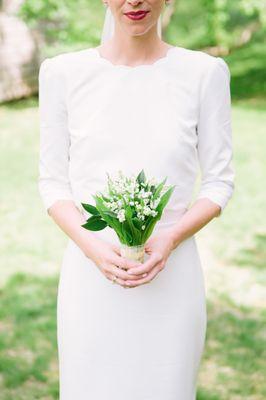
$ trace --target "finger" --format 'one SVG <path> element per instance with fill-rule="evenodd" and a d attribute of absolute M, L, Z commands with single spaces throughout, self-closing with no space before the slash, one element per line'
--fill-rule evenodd
<path fill-rule="evenodd" d="M 108 271 L 112 271 L 110 272 L 115 273 L 118 275 L 123 279 L 139 279 L 141 275 L 134 275 L 132 274 L 128 275 L 127 270 L 120 267 L 114 263 L 110 262 L 109 263 L 109 264 L 113 269 L 108 268 L 108 266 L 106 267 Z M 141 276 L 145 276 L 148 274 L 146 273 L 142 275 Z"/>
<path fill-rule="evenodd" d="M 129 279 L 133 279 L 131 280 L 137 279 L 140 277 L 135 275 L 130 275 L 124 270 L 120 268 L 115 265 L 111 264 L 109 269 L 107 270 L 109 271 L 114 275 L 115 275 L 124 280 Z"/>
<path fill-rule="evenodd" d="M 122 273 L 123 272 L 126 274 L 124 275 L 123 273 L 123 279 L 138 280 L 142 278 L 143 277 L 147 276 L 147 273 L 146 273 L 139 275 L 128 274 L 127 271 L 122 269 Z M 113 265 L 114 268 L 118 268 L 119 270 L 120 272 L 121 270 L 121 269 L 115 265 Z"/>
<path fill-rule="evenodd" d="M 114 256 L 112 259 L 112 263 L 125 270 L 127 270 L 130 268 L 136 267 L 141 265 L 140 262 L 139 262 L 125 258 L 125 257 L 118 256 Z"/>
<path fill-rule="evenodd" d="M 159 267 L 154 267 L 147 275 L 145 278 L 138 279 L 137 281 L 135 280 L 125 280 L 125 284 L 128 286 L 133 287 L 140 286 L 140 285 L 149 283 L 160 271 Z"/>
<path fill-rule="evenodd" d="M 161 255 L 158 253 L 153 252 L 146 262 L 137 267 L 133 267 L 128 270 L 127 273 L 130 274 L 138 275 L 140 274 L 147 273 L 153 269 L 161 260 Z"/>
<path fill-rule="evenodd" d="M 121 248 L 117 245 L 113 243 L 111 245 L 112 250 L 119 256 L 121 256 L 120 249 Z"/>
<path fill-rule="evenodd" d="M 127 258 L 124 258 L 125 266 L 126 269 L 138 267 L 144 264 L 140 263 L 142 262 L 132 260 Z"/>
<path fill-rule="evenodd" d="M 113 264 L 109 264 L 107 267 L 107 271 L 111 273 L 111 275 L 116 276 L 121 279 L 125 280 L 129 278 L 128 277 L 129 275 L 123 270 L 117 267 L 117 266 Z"/>
<path fill-rule="evenodd" d="M 115 283 L 119 284 L 124 287 L 127 287 L 127 284 L 126 286 L 125 281 L 117 277 L 116 278 Z M 106 274 L 107 279 L 111 280 L 112 282 L 113 280 L 115 275 L 112 274 L 108 272 Z"/>

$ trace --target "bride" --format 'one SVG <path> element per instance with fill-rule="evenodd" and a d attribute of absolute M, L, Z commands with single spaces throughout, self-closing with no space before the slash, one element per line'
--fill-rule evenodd
<path fill-rule="evenodd" d="M 230 88 L 230 71 L 224 60 L 202 52 L 168 44 L 161 39 L 161 15 L 166 2 L 162 0 L 105 0 L 106 11 L 100 46 L 61 54 L 44 60 L 41 65 L 39 75 L 40 141 L 39 176 L 38 184 L 45 211 L 69 238 L 61 265 L 57 304 L 57 330 L 60 382 L 60 400 L 196 400 L 197 377 L 204 346 L 207 322 L 206 303 L 203 271 L 198 251 L 195 234 L 215 217 L 221 216 L 234 191 L 234 171 L 232 163 L 232 146 Z M 169 184 L 177 186 L 172 196 L 146 245 L 147 260 L 139 264 L 120 255 L 118 238 L 109 226 L 101 231 L 90 232 L 82 227 L 88 216 L 80 203 L 93 203 L 92 195 L 105 185 L 106 172 L 113 173 L 121 169 L 126 175 L 143 170 L 150 176 L 160 180 L 167 176 Z M 191 201 L 198 172 L 201 172 L 201 184 L 195 199 Z"/>

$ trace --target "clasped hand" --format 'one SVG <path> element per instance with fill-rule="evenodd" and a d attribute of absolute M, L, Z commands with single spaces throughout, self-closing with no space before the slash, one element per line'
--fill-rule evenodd
<path fill-rule="evenodd" d="M 174 244 L 173 233 L 170 229 L 163 229 L 158 233 L 150 237 L 145 246 L 145 252 L 149 254 L 149 258 L 142 264 L 138 266 L 127 269 L 127 274 L 134 276 L 134 279 L 130 279 L 126 280 L 126 284 L 127 284 L 131 287 L 135 287 L 144 284 L 148 283 L 155 278 L 158 273 L 164 269 L 167 260 L 169 256 L 174 248 Z"/>
<path fill-rule="evenodd" d="M 148 283 L 155 278 L 158 273 L 164 269 L 167 260 L 171 252 L 174 248 L 174 244 L 173 233 L 171 229 L 163 229 L 156 234 L 150 237 L 146 243 L 145 248 L 145 252 L 150 256 L 143 264 L 121 257 L 119 246 L 101 241 L 97 240 L 93 247 L 94 251 L 90 256 L 101 271 L 108 279 L 113 280 L 114 276 L 118 277 L 115 282 L 124 287 L 136 287 Z"/>

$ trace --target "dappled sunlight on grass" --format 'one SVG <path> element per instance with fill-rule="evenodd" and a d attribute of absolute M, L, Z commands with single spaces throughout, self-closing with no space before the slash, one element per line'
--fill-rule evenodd
<path fill-rule="evenodd" d="M 45 278 L 18 273 L 11 276 L 0 292 L 0 377 L 0 400 L 12 397 L 3 397 L 12 394 L 16 400 L 25 399 L 32 400 L 37 398 L 58 399 L 58 381 L 56 337 L 56 296 L 58 277 Z"/>
<path fill-rule="evenodd" d="M 214 298 L 212 296 L 212 301 L 208 301 L 208 326 L 206 342 L 206 347 L 202 363 L 202 368 L 200 372 L 200 381 L 199 386 L 203 385 L 204 389 L 210 389 L 211 393 L 221 400 L 232 399 L 251 399 L 262 400 L 266 394 L 266 383 L 264 377 L 264 372 L 266 368 L 265 325 L 266 327 L 266 314 L 265 310 L 257 310 L 251 307 L 247 307 L 236 305 L 230 298 L 228 294 L 224 293 Z"/>
<path fill-rule="evenodd" d="M 262 269 L 266 270 L 266 234 L 260 233 L 262 234 L 256 233 L 253 238 L 253 244 L 242 249 L 238 251 L 238 252 L 233 260 L 238 266 L 253 268 Z"/>
<path fill-rule="evenodd" d="M 36 101 L 28 99 L 20 102 L 20 106 L 15 106 L 15 102 L 9 105 L 0 106 L 0 139 L 1 143 L 0 174 L 1 187 L 0 216 L 1 221 L 0 232 L 0 247 L 1 255 L 0 278 L 0 286 L 9 276 L 18 271 L 31 272 L 37 274 L 51 275 L 58 271 L 62 254 L 62 249 L 66 241 L 66 236 L 59 233 L 59 229 L 47 215 L 44 209 L 39 195 L 37 186 L 39 141 L 38 124 L 38 110 Z"/>

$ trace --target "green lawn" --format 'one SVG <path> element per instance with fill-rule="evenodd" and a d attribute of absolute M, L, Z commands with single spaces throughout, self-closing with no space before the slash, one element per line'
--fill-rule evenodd
<path fill-rule="evenodd" d="M 215 219 L 197 234 L 205 275 L 208 300 L 208 326 L 206 346 L 200 370 L 198 400 L 261 400 L 266 398 L 266 384 L 263 373 L 266 369 L 265 340 L 266 312 L 264 308 L 266 275 L 265 268 L 265 213 L 263 207 L 266 203 L 265 182 L 265 156 L 266 140 L 265 136 L 266 110 L 264 98 L 257 93 L 257 97 L 241 100 L 236 92 L 233 105 L 233 133 L 236 173 L 236 190 L 222 217 Z M 37 97 L 0 107 L 0 143 L 1 147 L 0 168 L 1 195 L 0 210 L 1 225 L 0 240 L 1 261 L 0 272 L 0 400 L 29 400 L 38 399 L 49 400 L 58 398 L 58 366 L 56 342 L 56 300 L 58 277 L 63 248 L 67 238 L 45 213 L 37 190 L 38 148 L 39 139 Z M 232 70 L 238 73 L 232 59 Z"/>

